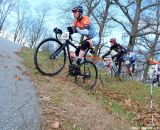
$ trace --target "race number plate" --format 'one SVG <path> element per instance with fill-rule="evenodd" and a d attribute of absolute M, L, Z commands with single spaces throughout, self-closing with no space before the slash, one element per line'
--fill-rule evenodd
<path fill-rule="evenodd" d="M 61 39 L 64 40 L 68 40 L 69 38 L 69 32 L 63 32 L 61 36 Z"/>

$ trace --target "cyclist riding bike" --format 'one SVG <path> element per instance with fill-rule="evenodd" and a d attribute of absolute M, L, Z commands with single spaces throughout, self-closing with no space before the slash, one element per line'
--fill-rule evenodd
<path fill-rule="evenodd" d="M 118 75 L 122 72 L 121 71 L 122 62 L 127 53 L 127 52 L 126 48 L 116 42 L 116 38 L 111 38 L 110 41 L 111 45 L 110 49 L 107 53 L 102 56 L 103 59 L 110 54 L 112 50 L 116 51 L 118 53 L 113 56 L 112 57 L 113 61 L 116 57 L 115 64 L 116 62 L 116 66 L 118 66 L 118 72 L 117 70 L 116 75 Z"/>
<path fill-rule="evenodd" d="M 137 57 L 135 53 L 131 52 L 131 50 L 129 49 L 127 50 L 127 54 L 124 60 L 125 60 L 125 63 L 129 66 L 129 70 L 131 68 L 131 71 L 130 74 L 133 74 L 135 72 L 135 65 L 137 60 Z M 129 71 L 130 71 L 130 70 Z"/>
<path fill-rule="evenodd" d="M 89 18 L 90 17 L 84 16 L 83 15 L 83 7 L 81 6 L 77 6 L 72 9 L 72 10 L 75 20 L 74 19 L 73 26 L 71 27 L 67 27 L 68 31 L 71 33 L 69 34 L 78 33 L 82 35 L 86 36 L 86 38 L 81 44 L 75 52 L 76 56 L 78 56 L 78 58 L 76 62 L 78 66 L 79 66 L 82 59 L 85 53 L 85 51 L 86 49 L 99 44 L 99 37 L 94 26 L 93 25 L 93 24 Z"/>

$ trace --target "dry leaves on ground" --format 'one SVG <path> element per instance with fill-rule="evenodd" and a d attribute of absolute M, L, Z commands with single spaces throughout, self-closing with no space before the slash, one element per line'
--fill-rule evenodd
<path fill-rule="evenodd" d="M 22 81 L 22 80 L 19 76 L 15 75 L 16 80 L 18 81 Z"/>
<path fill-rule="evenodd" d="M 124 106 L 127 108 L 131 108 L 132 104 L 131 102 L 131 98 L 124 100 Z"/>

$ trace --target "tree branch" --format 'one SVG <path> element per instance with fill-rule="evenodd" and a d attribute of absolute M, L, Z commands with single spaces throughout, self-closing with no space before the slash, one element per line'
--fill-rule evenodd
<path fill-rule="evenodd" d="M 128 11 L 127 7 L 126 7 L 122 5 L 121 4 L 119 1 L 115 1 L 115 2 L 120 8 L 126 16 L 132 25 L 134 21 L 133 20 L 128 13 Z"/>
<path fill-rule="evenodd" d="M 93 15 L 95 14 L 93 12 L 92 15 L 96 21 L 99 26 L 100 26 L 100 23 L 97 17 L 98 16 Z"/>
<path fill-rule="evenodd" d="M 137 32 L 139 32 L 145 29 L 151 25 L 149 24 L 148 22 L 145 26 L 137 30 Z"/>
<path fill-rule="evenodd" d="M 158 3 L 151 4 L 141 9 L 141 13 L 142 12 L 147 9 L 155 6 L 160 6 L 160 1 L 158 1 Z"/>
<path fill-rule="evenodd" d="M 121 22 L 112 17 L 111 18 L 112 20 L 120 24 L 121 26 L 122 24 L 122 26 L 129 36 L 130 35 L 131 35 L 129 31 L 130 30 L 127 30 L 126 26 Z"/>
<path fill-rule="evenodd" d="M 138 43 L 136 44 L 142 46 L 148 50 L 150 48 L 141 43 Z"/>
<path fill-rule="evenodd" d="M 151 32 L 139 33 L 135 36 L 140 37 L 150 34 L 155 34 L 157 33 L 153 31 L 149 31 Z M 160 33 L 157 34 L 160 35 Z"/>

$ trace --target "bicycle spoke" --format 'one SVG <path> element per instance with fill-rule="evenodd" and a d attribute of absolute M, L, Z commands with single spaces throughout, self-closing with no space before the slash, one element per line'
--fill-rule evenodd
<path fill-rule="evenodd" d="M 35 53 L 34 58 L 35 65 L 38 70 L 41 74 L 48 75 L 52 76 L 60 72 L 63 68 L 65 64 L 66 57 L 65 56 L 65 51 L 63 50 L 59 53 L 58 53 L 56 57 L 52 57 L 57 50 L 58 49 L 60 48 L 61 44 L 61 43 L 56 40 L 52 38 L 48 39 L 47 39 L 43 41 L 42 41 L 36 49 Z"/>
<path fill-rule="evenodd" d="M 77 75 L 76 78 L 77 84 L 80 86 L 82 86 L 86 88 L 87 89 L 93 89 L 95 86 L 97 79 L 98 74 L 96 73 L 98 73 L 96 68 L 94 64 L 92 62 L 86 61 L 88 62 L 83 62 L 80 67 L 81 75 Z"/>

